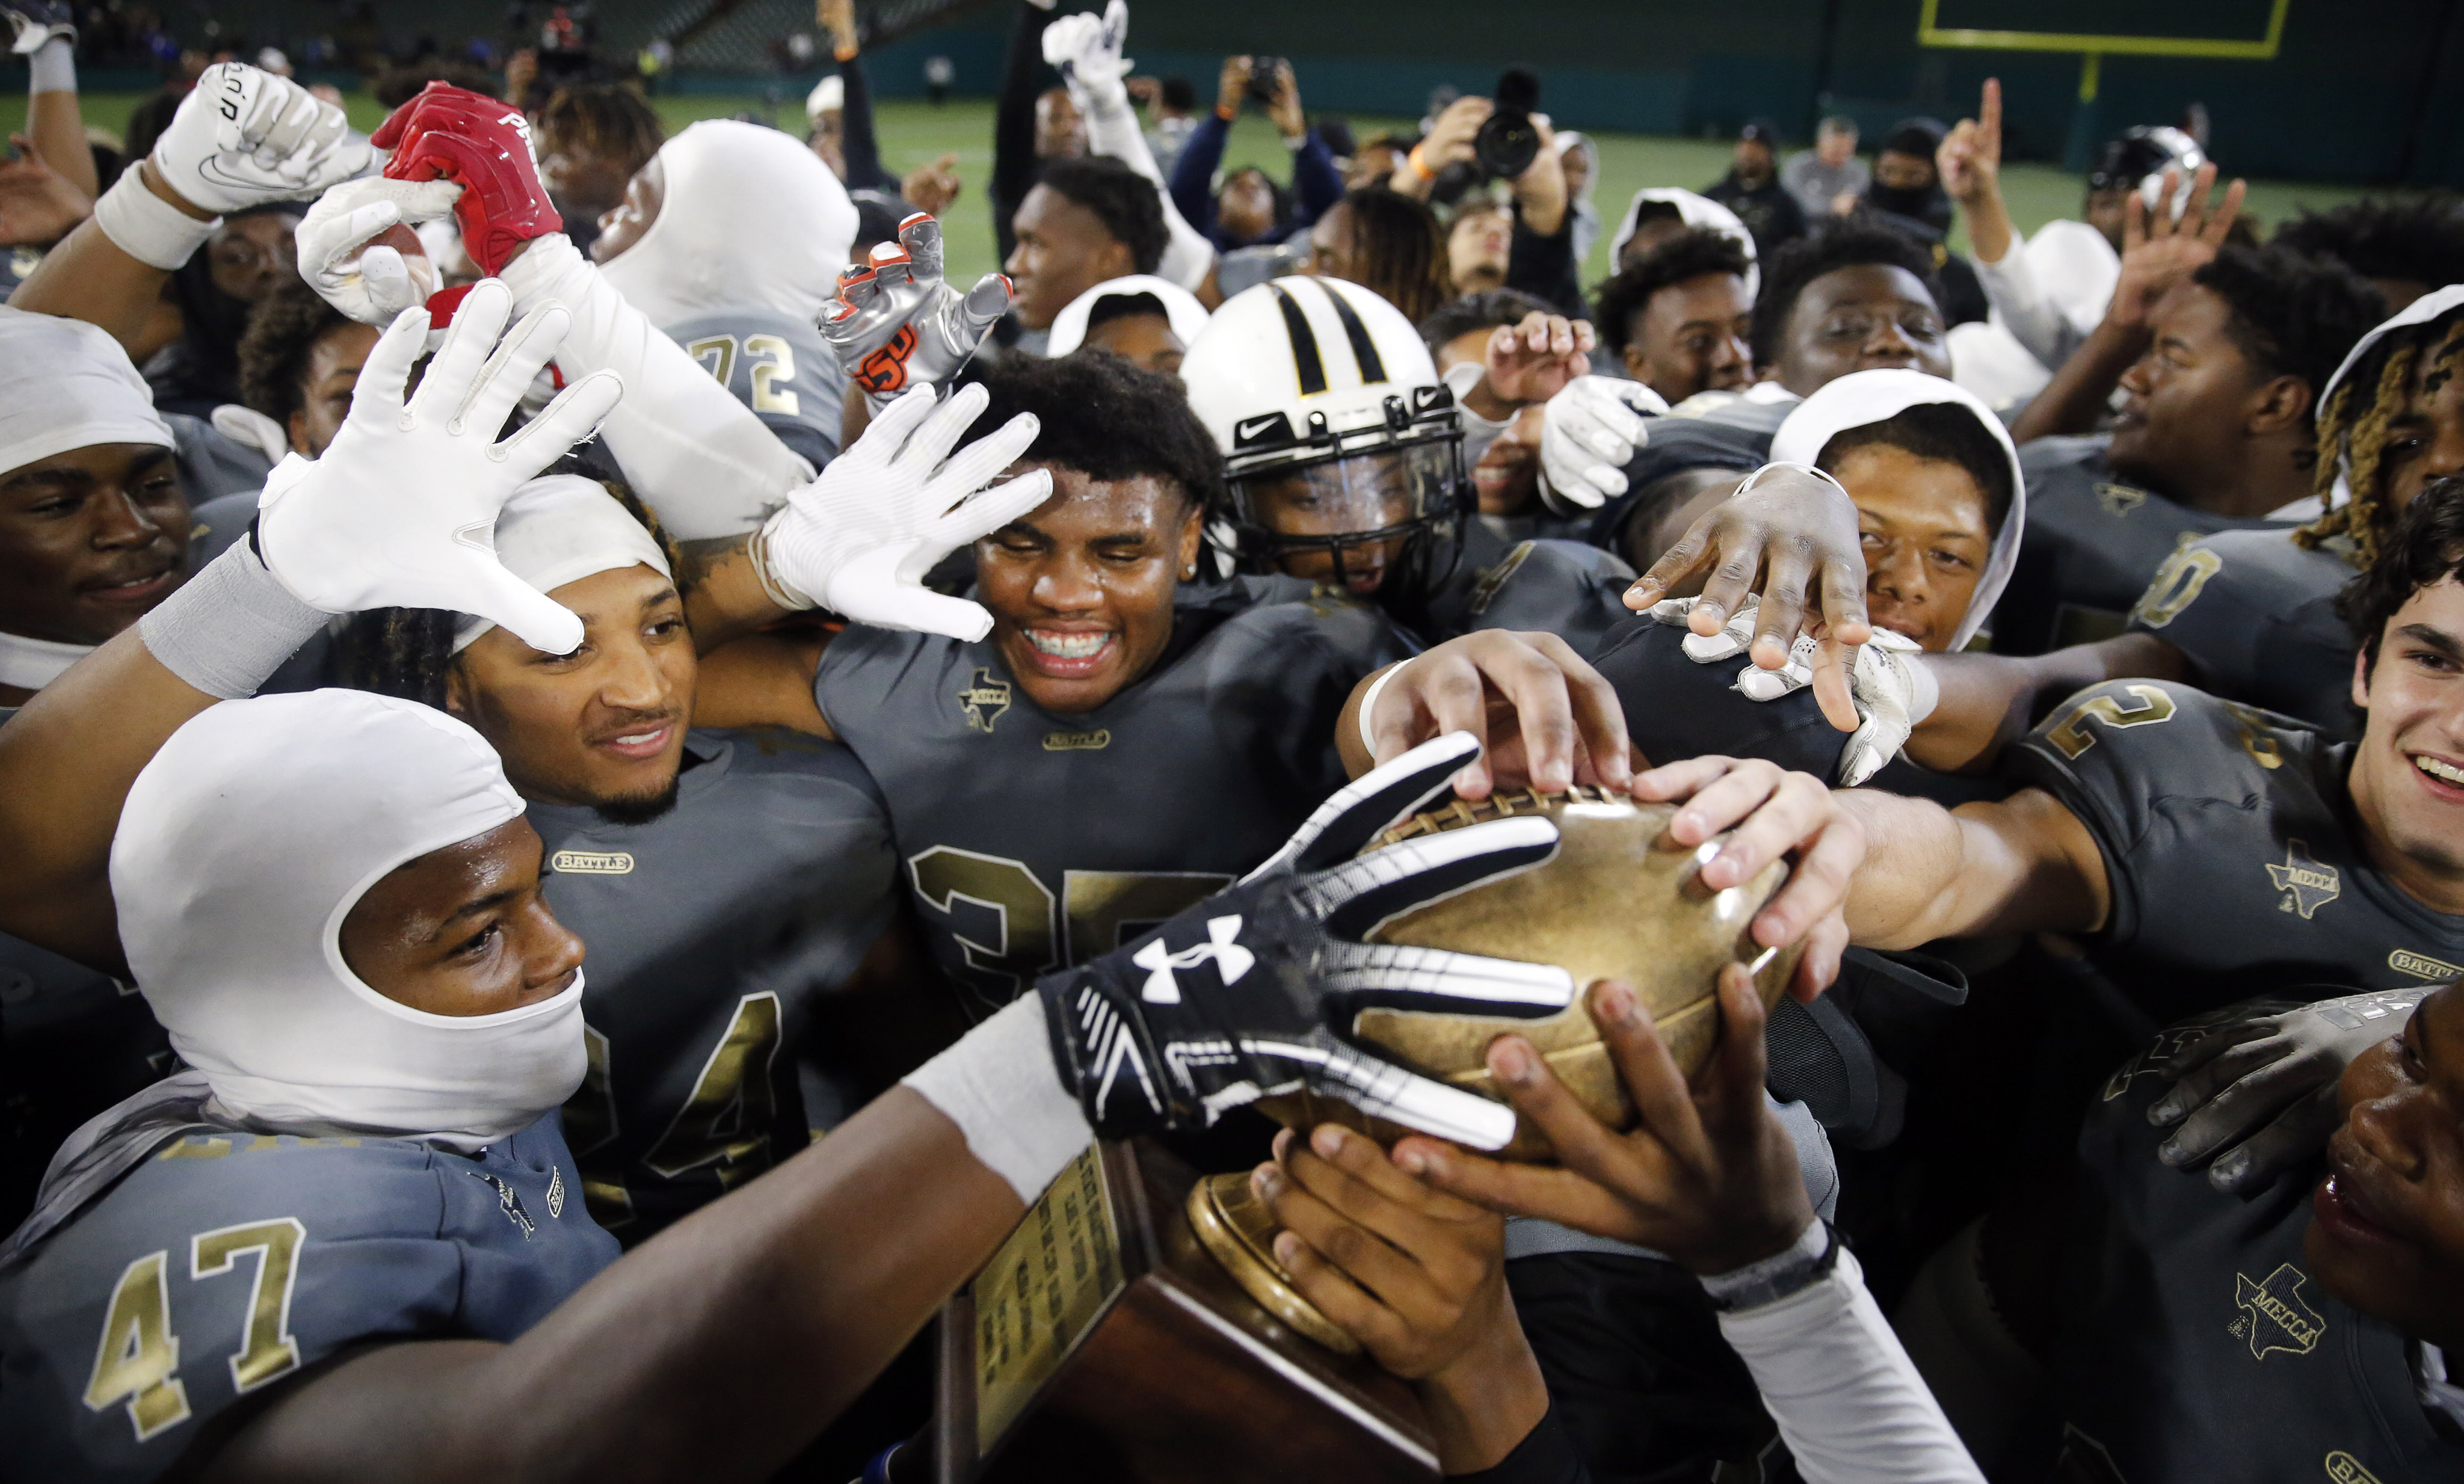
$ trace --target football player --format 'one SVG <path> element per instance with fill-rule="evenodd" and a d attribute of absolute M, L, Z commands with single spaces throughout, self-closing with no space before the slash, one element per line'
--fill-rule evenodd
<path fill-rule="evenodd" d="M 1203 327 L 1208 312 L 1190 292 L 1162 276 L 1135 274 L 1095 285 L 1067 305 L 1053 322 L 1046 352 L 1057 358 L 1087 348 L 1108 351 L 1143 369 L 1169 376 L 1177 375 L 1188 344 Z"/>
<path fill-rule="evenodd" d="M 1422 320 L 1419 327 L 1441 379 L 1456 393 L 1458 414 L 1464 427 L 1463 455 L 1477 497 L 1478 519 L 1466 527 L 1465 560 L 1475 567 L 1490 567 L 1522 540 L 1537 538 L 1579 539 L 1587 519 L 1551 511 L 1541 498 L 1538 480 L 1538 449 L 1546 404 L 1596 344 L 1588 320 L 1569 320 L 1533 295 L 1511 290 L 1493 290 L 1458 298 Z"/>
<path fill-rule="evenodd" d="M 1043 166 L 1011 220 L 1016 244 L 1001 267 L 1016 290 L 1017 348 L 1042 355 L 1052 321 L 1067 304 L 1097 283 L 1133 273 L 1156 273 L 1170 240 L 1156 186 L 1117 159 L 1096 158 L 1054 161 Z"/>
<path fill-rule="evenodd" d="M 2161 564 L 2186 537 L 2230 529 L 2262 528 L 2312 494 L 2315 412 L 2329 376 L 2357 340 L 2383 314 L 2373 289 L 2341 266 L 2273 250 L 2225 247 L 2153 300 L 2127 276 L 2116 294 L 2116 316 L 2141 305 L 2144 350 L 2121 378 L 2126 399 L 2110 434 L 2022 442 L 2031 495 L 2029 526 L 2021 561 L 1995 628 L 1996 651 L 2023 654 L 2112 637 Z"/>
<path fill-rule="evenodd" d="M 1600 286 L 1595 298 L 1602 343 L 1636 382 L 1647 386 L 1673 406 L 1704 391 L 1741 391 L 1752 376 L 1750 335 L 1752 297 L 1746 286 L 1753 263 L 1732 238 L 1710 229 L 1689 229 L 1669 238 Z"/>

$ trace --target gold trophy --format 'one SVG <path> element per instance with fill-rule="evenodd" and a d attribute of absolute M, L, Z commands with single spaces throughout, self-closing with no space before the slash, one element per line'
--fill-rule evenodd
<path fill-rule="evenodd" d="M 945 1484 L 1045 1479 L 1204 1484 L 1275 1476 L 1343 1477 L 1350 1483 L 1437 1479 L 1436 1452 L 1413 1395 L 1300 1294 L 1271 1255 L 1272 1214 L 1250 1194 L 1247 1170 L 1199 1177 L 1160 1147 L 1142 1140 L 1092 1147 L 1048 1191 L 980 1276 L 944 1310 L 935 1475 Z M 1560 845 L 1549 861 L 1381 923 L 1371 939 L 1564 967 L 1579 989 L 1606 977 L 1631 984 L 1682 1070 L 1699 1070 L 1719 1037 L 1716 976 L 1730 962 L 1749 965 L 1768 1006 L 1793 971 L 1796 951 L 1766 951 L 1750 941 L 1748 925 L 1788 876 L 1777 862 L 1742 885 L 1712 891 L 1698 875 L 1726 838 L 1690 849 L 1665 839 L 1675 809 L 1580 787 L 1558 795 L 1515 791 L 1421 813 L 1384 833 L 1370 848 L 1512 815 L 1547 814 L 1560 826 Z M 1483 1062 L 1489 1042 L 1508 1031 L 1530 1039 L 1577 1099 L 1612 1127 L 1631 1127 L 1637 1115 L 1587 1010 L 1580 1003 L 1537 1020 L 1371 1008 L 1355 1015 L 1351 1034 L 1420 1071 L 1503 1102 Z M 1291 1128 L 1338 1122 L 1389 1145 L 1407 1131 L 1338 1102 L 1303 1093 L 1265 1100 L 1259 1108 Z M 1520 1125 L 1503 1157 L 1545 1163 L 1551 1152 L 1538 1130 Z"/>

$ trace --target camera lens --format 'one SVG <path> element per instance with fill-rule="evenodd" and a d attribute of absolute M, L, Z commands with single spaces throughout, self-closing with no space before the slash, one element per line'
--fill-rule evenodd
<path fill-rule="evenodd" d="M 1493 178 L 1517 179 L 1531 165 L 1539 150 L 1539 134 L 1528 112 L 1500 109 L 1483 122 L 1474 138 L 1474 153 L 1481 167 Z"/>

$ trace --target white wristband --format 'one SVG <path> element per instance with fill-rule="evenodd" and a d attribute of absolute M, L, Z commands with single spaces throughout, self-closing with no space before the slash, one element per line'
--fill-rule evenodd
<path fill-rule="evenodd" d="M 223 700 L 249 696 L 324 624 L 329 616 L 297 600 L 263 566 L 251 541 L 243 537 L 138 621 L 142 640 L 156 659 L 187 684 Z"/>
<path fill-rule="evenodd" d="M 155 194 L 141 181 L 142 163 L 131 164 L 95 203 L 94 219 L 104 234 L 126 254 L 147 265 L 167 272 L 184 266 L 220 222 L 220 217 L 198 221 Z"/>
<path fill-rule="evenodd" d="M 77 93 L 77 86 L 72 43 L 65 36 L 54 35 L 29 55 L 30 80 L 30 96 L 50 93 Z"/>
<path fill-rule="evenodd" d="M 1403 666 L 1411 662 L 1407 660 L 1390 666 L 1376 676 L 1363 699 L 1358 712 L 1357 721 L 1362 747 L 1369 754 L 1373 765 L 1376 762 L 1375 743 L 1371 722 L 1375 706 L 1387 684 L 1397 675 Z"/>
<path fill-rule="evenodd" d="M 960 1128 L 972 1156 L 1008 1183 L 1023 1203 L 1032 1205 L 1062 1170 L 1095 1139 L 1077 1099 L 1063 1086 L 1055 1061 L 1042 996 L 1033 989 L 903 1080 Z"/>

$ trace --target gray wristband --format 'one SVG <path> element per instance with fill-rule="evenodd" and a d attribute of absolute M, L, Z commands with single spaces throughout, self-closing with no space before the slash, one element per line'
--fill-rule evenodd
<path fill-rule="evenodd" d="M 1789 1249 L 1726 1274 L 1702 1276 L 1699 1279 L 1717 1311 L 1728 1313 L 1758 1308 L 1796 1294 L 1823 1279 L 1836 1266 L 1840 1244 L 1829 1224 L 1817 1217 Z"/>
<path fill-rule="evenodd" d="M 324 624 L 329 616 L 298 600 L 267 570 L 249 540 L 240 540 L 213 560 L 138 622 L 142 640 L 156 659 L 187 684 L 223 700 L 249 696 Z"/>

